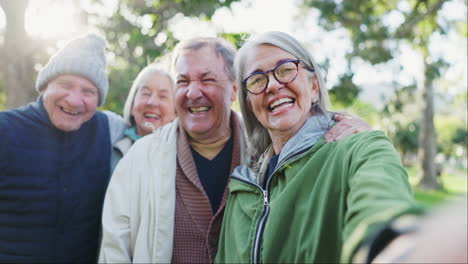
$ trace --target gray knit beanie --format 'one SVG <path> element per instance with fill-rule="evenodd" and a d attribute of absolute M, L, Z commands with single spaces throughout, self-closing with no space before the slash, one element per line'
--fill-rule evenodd
<path fill-rule="evenodd" d="M 108 80 L 108 76 L 106 72 L 106 50 L 105 52 L 106 42 L 102 36 L 92 33 L 91 33 L 72 40 L 64 47 L 51 57 L 47 64 L 40 70 L 37 79 L 35 88 L 39 93 L 46 86 L 48 82 L 52 80 L 56 77 L 63 74 L 74 74 L 82 76 L 93 82 L 99 90 L 99 106 L 103 106 L 109 87 Z"/>

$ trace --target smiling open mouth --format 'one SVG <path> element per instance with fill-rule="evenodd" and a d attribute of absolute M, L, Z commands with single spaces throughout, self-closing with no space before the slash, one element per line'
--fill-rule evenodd
<path fill-rule="evenodd" d="M 77 112 L 68 110 L 62 107 L 60 107 L 61 111 L 62 111 L 67 114 L 72 115 L 78 115 L 81 113 Z"/>
<path fill-rule="evenodd" d="M 210 109 L 210 107 L 202 106 L 198 107 L 189 107 L 189 111 L 192 113 L 208 112 Z"/>
<path fill-rule="evenodd" d="M 283 97 L 285 98 L 282 98 L 273 102 L 273 103 L 269 105 L 269 110 L 272 112 L 276 112 L 286 108 L 294 104 L 295 100 L 291 98 Z"/>
<path fill-rule="evenodd" d="M 149 113 L 145 113 L 144 116 L 144 118 L 151 119 L 160 119 L 160 116 L 156 114 Z"/>

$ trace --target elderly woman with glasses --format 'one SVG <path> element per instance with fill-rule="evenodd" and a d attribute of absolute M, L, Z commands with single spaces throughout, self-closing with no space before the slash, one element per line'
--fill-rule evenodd
<path fill-rule="evenodd" d="M 244 118 L 248 144 L 248 164 L 239 166 L 233 173 L 229 184 L 230 196 L 226 207 L 216 261 L 223 263 L 284 263 L 351 262 L 360 249 L 366 246 L 368 260 L 372 259 L 384 243 L 369 243 L 376 239 L 387 224 L 403 215 L 420 213 L 420 209 L 414 201 L 406 172 L 389 138 L 381 131 L 361 132 L 335 142 L 327 143 L 323 136 L 334 124 L 334 114 L 327 110 L 328 96 L 319 68 L 308 51 L 293 37 L 281 32 L 267 32 L 248 42 L 239 50 L 235 63 L 238 82 L 240 107 Z"/>

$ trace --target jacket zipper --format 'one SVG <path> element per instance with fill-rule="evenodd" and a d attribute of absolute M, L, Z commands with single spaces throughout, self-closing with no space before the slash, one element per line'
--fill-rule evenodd
<path fill-rule="evenodd" d="M 268 177 L 264 190 L 261 186 L 249 181 L 233 176 L 232 178 L 245 183 L 251 185 L 255 187 L 261 191 L 263 195 L 264 205 L 264 210 L 262 215 L 258 223 L 254 240 L 254 244 L 252 258 L 252 263 L 256 264 L 260 262 L 260 254 L 261 242 L 266 221 L 269 215 L 270 209 L 268 191 L 270 181 L 277 169 Z M 308 149 L 298 152 L 291 156 L 281 162 L 280 166 L 277 166 L 277 168 L 281 168 L 285 163 L 301 156 L 301 154 L 305 153 Z"/>
<path fill-rule="evenodd" d="M 255 237 L 254 242 L 252 263 L 260 263 L 260 250 L 261 246 L 260 244 L 262 239 L 266 221 L 268 217 L 270 209 L 268 197 L 268 193 L 267 188 L 266 190 L 262 190 L 264 199 L 264 211 L 258 223 Z"/>
<path fill-rule="evenodd" d="M 267 191 L 269 180 L 271 177 L 267 179 L 266 189 L 264 190 L 261 186 L 249 181 L 233 176 L 232 177 L 232 178 L 255 187 L 261 191 L 263 196 L 263 200 L 264 210 L 262 215 L 257 225 L 254 241 L 253 251 L 252 258 L 252 263 L 259 263 L 260 261 L 260 257 L 259 253 L 260 249 L 260 243 L 264 228 L 264 226 L 270 210 L 268 196 L 268 191 Z"/>

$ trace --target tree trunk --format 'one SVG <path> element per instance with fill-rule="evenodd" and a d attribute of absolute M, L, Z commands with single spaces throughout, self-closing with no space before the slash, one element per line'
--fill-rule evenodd
<path fill-rule="evenodd" d="M 18 107 L 34 100 L 38 95 L 34 88 L 35 78 L 36 73 L 34 69 L 34 46 L 31 39 L 27 35 L 25 29 L 25 12 L 28 4 L 28 0 L 17 0 L 13 1 L 7 0 L 0 0 L 0 4 L 6 16 L 6 26 L 4 43 L 0 50 L 0 69 L 3 78 L 7 101 L 6 104 L 6 109 Z"/>
<path fill-rule="evenodd" d="M 418 157 L 422 176 L 418 186 L 428 190 L 440 189 L 441 187 L 436 175 L 436 166 L 435 162 L 436 150 L 436 134 L 433 120 L 434 118 L 434 89 L 433 85 L 434 81 L 432 76 L 428 72 L 427 56 L 423 56 L 424 62 L 424 84 L 422 96 L 422 111 L 423 115 L 421 121 L 420 127 Z"/>

